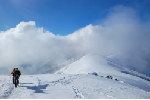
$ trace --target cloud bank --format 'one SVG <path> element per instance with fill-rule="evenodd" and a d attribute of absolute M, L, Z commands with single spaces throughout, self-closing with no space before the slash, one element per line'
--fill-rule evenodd
<path fill-rule="evenodd" d="M 36 27 L 35 21 L 24 22 L 20 22 L 16 27 L 0 33 L 0 74 L 9 74 L 15 66 L 22 70 L 23 74 L 31 74 L 48 73 L 52 73 L 61 67 L 71 62 L 67 60 L 74 58 L 74 60 L 86 54 L 91 53 L 103 55 L 107 56 L 113 54 L 120 52 L 128 51 L 132 51 L 136 56 L 131 56 L 130 53 L 122 55 L 123 61 L 125 57 L 133 61 L 133 63 L 131 62 L 132 68 L 136 68 L 136 70 L 144 69 L 148 69 L 150 66 L 149 64 L 142 65 L 137 67 L 133 67 L 133 65 L 136 66 L 136 63 L 141 59 L 134 59 L 137 58 L 142 58 L 144 52 L 140 50 L 145 50 L 148 54 L 144 56 L 145 58 L 149 54 L 150 48 L 150 30 L 146 28 L 149 24 L 141 24 L 137 11 L 129 7 L 121 6 L 115 6 L 109 10 L 108 16 L 104 19 L 97 25 L 93 25 L 91 24 L 78 30 L 73 33 L 66 36 L 62 36 L 56 35 L 48 31 L 43 33 L 43 28 Z M 150 59 L 148 57 L 146 63 L 149 63 Z M 148 73 L 144 70 L 143 72 Z"/>

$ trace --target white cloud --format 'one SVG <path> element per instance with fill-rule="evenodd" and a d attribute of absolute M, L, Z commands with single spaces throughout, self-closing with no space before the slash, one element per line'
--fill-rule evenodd
<path fill-rule="evenodd" d="M 69 58 L 73 58 L 80 57 L 88 53 L 95 53 L 103 55 L 108 55 L 122 51 L 129 50 L 135 50 L 138 48 L 146 48 L 150 49 L 148 44 L 150 43 L 149 38 L 149 30 L 145 31 L 141 25 L 137 15 L 136 11 L 131 8 L 126 7 L 122 6 L 117 6 L 110 9 L 110 13 L 108 14 L 107 18 L 102 21 L 99 25 L 93 26 L 92 24 L 85 26 L 87 27 L 82 28 L 67 36 L 57 36 L 50 32 L 43 32 L 43 28 L 37 28 L 34 21 L 25 22 L 21 22 L 14 28 L 12 28 L 4 32 L 0 32 L 0 68 L 4 70 L 9 73 L 14 67 L 18 67 L 22 70 L 24 74 L 29 74 L 42 73 L 46 70 L 51 72 L 58 68 L 56 64 L 62 63 Z M 3 75 L 5 73 L 1 71 Z"/>

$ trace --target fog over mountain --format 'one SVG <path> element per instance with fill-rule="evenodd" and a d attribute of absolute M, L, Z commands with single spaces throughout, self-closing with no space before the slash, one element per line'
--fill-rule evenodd
<path fill-rule="evenodd" d="M 144 23 L 140 20 L 138 12 L 132 8 L 120 5 L 109 9 L 109 12 L 106 18 L 102 20 L 96 25 L 90 24 L 66 36 L 55 35 L 51 32 L 47 31 L 43 33 L 43 28 L 37 27 L 34 21 L 25 22 L 21 22 L 14 28 L 10 28 L 9 30 L 0 32 L 0 74 L 6 74 L 10 75 L 10 73 L 14 67 L 18 67 L 22 72 L 22 74 L 30 74 L 49 73 L 53 73 L 60 68 L 65 66 L 78 59 L 85 55 L 90 53 L 97 54 L 104 56 L 109 56 L 113 55 L 114 59 L 118 59 L 120 63 L 124 63 L 124 66 L 140 72 L 150 76 L 150 62 L 150 30 L 148 28 L 150 25 L 148 21 Z"/>

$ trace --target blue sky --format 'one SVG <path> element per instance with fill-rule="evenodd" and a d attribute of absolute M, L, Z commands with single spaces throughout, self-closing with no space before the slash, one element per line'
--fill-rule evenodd
<path fill-rule="evenodd" d="M 131 7 L 137 11 L 139 15 L 140 20 L 143 22 L 149 21 L 150 17 L 150 0 L 0 0 L 0 31 L 5 31 L 9 29 L 14 27 L 22 21 L 28 22 L 29 21 L 35 21 L 37 27 L 43 27 L 45 31 L 49 31 L 56 35 L 58 34 L 62 36 L 64 36 L 70 34 L 79 29 L 86 26 L 87 25 L 92 24 L 94 25 L 99 24 L 100 21 L 106 17 L 108 13 L 110 8 L 119 5 L 128 6 L 126 7 Z"/>

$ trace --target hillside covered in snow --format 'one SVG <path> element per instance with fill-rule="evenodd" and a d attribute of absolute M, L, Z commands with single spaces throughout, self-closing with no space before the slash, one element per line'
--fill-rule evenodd
<path fill-rule="evenodd" d="M 20 82 L 17 88 L 14 87 L 14 84 L 12 84 L 12 76 L 0 75 L 0 99 L 147 99 L 145 98 L 150 99 L 150 77 L 140 73 L 136 71 L 134 71 L 124 66 L 123 67 L 123 63 L 119 63 L 113 56 L 103 56 L 91 54 L 89 54 L 84 56 L 76 61 L 60 69 L 53 74 L 48 74 L 26 75 L 21 75 L 20 79 Z"/>

